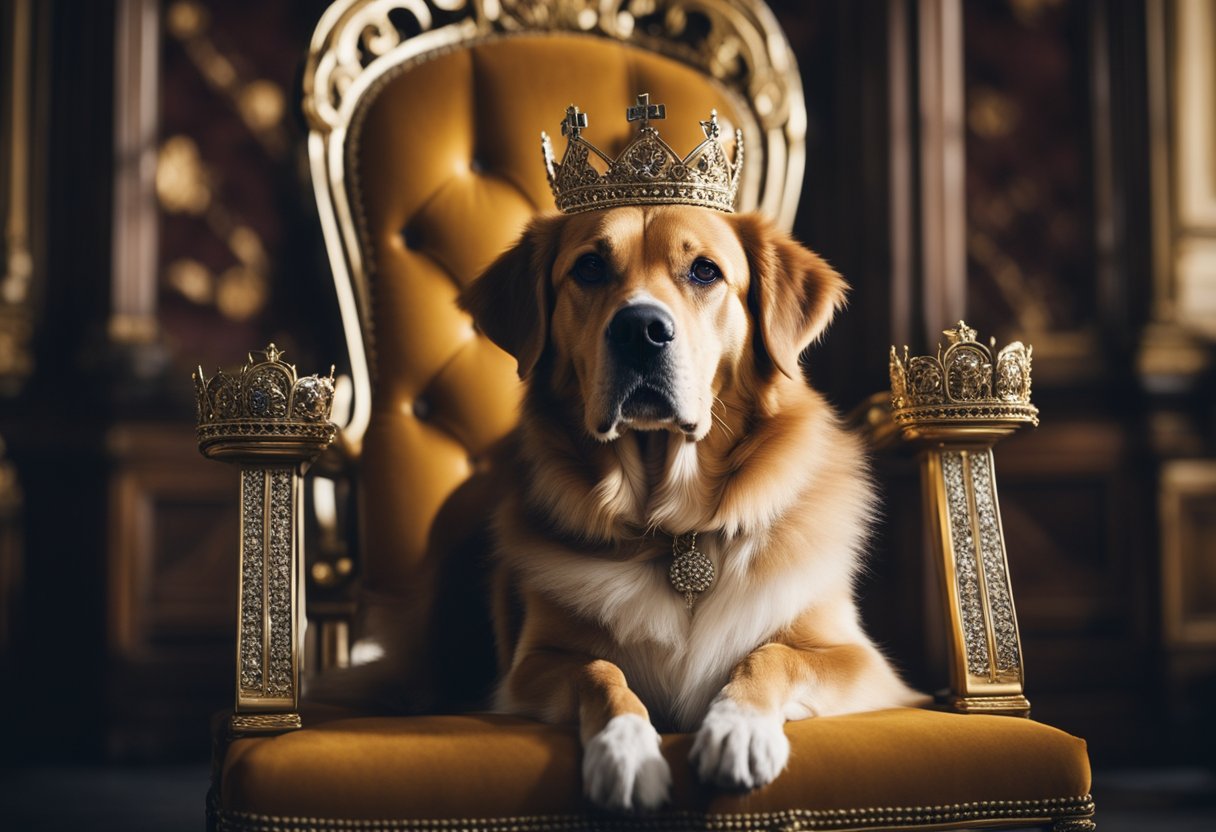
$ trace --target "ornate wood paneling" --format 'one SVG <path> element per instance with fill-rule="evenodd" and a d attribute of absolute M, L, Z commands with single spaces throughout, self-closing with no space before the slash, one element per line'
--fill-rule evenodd
<path fill-rule="evenodd" d="M 1162 565 L 1163 627 L 1168 644 L 1173 647 L 1199 647 L 1216 648 L 1216 508 L 1216 461 L 1171 461 L 1161 469 L 1160 514 L 1162 533 Z"/>
<path fill-rule="evenodd" d="M 233 541 L 238 539 L 237 479 L 234 471 L 210 464 L 197 453 L 191 424 L 117 426 L 106 439 L 111 460 L 108 551 L 107 640 L 112 663 L 108 685 L 108 749 L 115 755 L 132 758 L 190 754 L 203 731 L 206 716 L 229 703 L 232 683 L 231 638 L 236 606 Z"/>

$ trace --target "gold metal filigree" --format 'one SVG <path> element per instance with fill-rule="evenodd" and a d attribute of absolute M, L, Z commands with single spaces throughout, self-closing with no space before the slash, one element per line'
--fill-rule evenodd
<path fill-rule="evenodd" d="M 716 110 L 711 111 L 710 119 L 700 122 L 706 138 L 684 157 L 680 157 L 648 122 L 667 118 L 664 104 L 649 104 L 649 94 L 638 94 L 636 105 L 627 108 L 627 120 L 641 122 L 638 134 L 614 160 L 580 135 L 588 126 L 588 116 L 571 104 L 561 124 L 561 131 L 569 141 L 561 162 L 556 162 L 548 134 L 541 132 L 543 156 L 549 183 L 559 210 L 567 214 L 626 205 L 666 204 L 687 204 L 733 213 L 743 157 L 743 134 L 736 130 L 733 160 L 729 158 L 720 141 L 720 129 Z M 588 161 L 593 153 L 607 169 L 602 177 Z"/>
<path fill-rule="evenodd" d="M 980 343 L 975 330 L 960 320 L 956 326 L 943 332 L 949 344 L 944 349 L 939 345 L 936 356 L 910 356 L 906 345 L 900 354 L 892 345 L 889 360 L 892 418 L 907 434 L 930 435 L 940 426 L 967 424 L 974 430 L 989 430 L 995 436 L 1004 435 L 1025 424 L 1038 425 L 1038 409 L 1030 402 L 1032 349 L 1016 340 L 995 353 L 995 339 L 987 345 Z"/>
<path fill-rule="evenodd" d="M 332 367 L 328 377 L 316 375 L 298 377 L 296 368 L 281 359 L 283 353 L 272 343 L 261 354 L 264 360 L 256 361 L 252 352 L 236 376 L 220 370 L 208 379 L 200 367 L 193 376 L 196 385 L 199 443 L 201 452 L 212 458 L 241 462 L 247 457 L 263 462 L 270 458 L 281 457 L 288 461 L 314 457 L 334 440 L 335 427 L 329 420 L 334 391 Z"/>

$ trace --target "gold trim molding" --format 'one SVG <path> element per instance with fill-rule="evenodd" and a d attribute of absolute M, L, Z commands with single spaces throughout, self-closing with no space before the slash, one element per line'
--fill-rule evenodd
<path fill-rule="evenodd" d="M 279 733 L 286 731 L 298 729 L 302 727 L 301 719 L 298 713 L 253 713 L 251 714 L 233 714 L 229 723 L 231 731 L 236 734 Z"/>
<path fill-rule="evenodd" d="M 344 446 L 357 457 L 371 415 L 371 380 L 374 368 L 367 282 L 371 271 L 357 223 L 357 206 L 352 205 L 349 154 L 361 115 L 386 79 L 403 68 L 474 43 L 527 34 L 568 34 L 616 40 L 673 58 L 704 72 L 736 98 L 749 154 L 739 198 L 740 209 L 769 212 L 785 229 L 792 226 L 804 172 L 807 119 L 800 75 L 791 49 L 773 14 L 760 0 L 654 0 L 643 7 L 625 0 L 338 0 L 323 14 L 311 40 L 303 77 L 304 111 L 309 123 L 309 157 L 319 216 L 337 292 L 353 382 L 352 411 L 342 427 Z"/>

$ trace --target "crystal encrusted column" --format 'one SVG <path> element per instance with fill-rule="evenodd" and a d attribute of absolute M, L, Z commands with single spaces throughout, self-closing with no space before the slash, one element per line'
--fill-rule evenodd
<path fill-rule="evenodd" d="M 275 733 L 300 727 L 298 704 L 304 622 L 302 525 L 303 511 L 302 473 L 332 441 L 336 430 L 329 420 L 333 394 L 332 369 L 329 377 L 298 377 L 295 367 L 280 360 L 282 354 L 272 343 L 256 362 L 253 353 L 237 375 L 220 372 L 208 380 L 200 368 L 194 376 L 198 398 L 198 437 L 200 451 L 207 457 L 240 465 L 240 552 L 236 660 L 236 701 L 230 727 L 234 733 Z"/>
<path fill-rule="evenodd" d="M 994 355 L 995 345 L 976 342 L 976 332 L 961 321 L 954 329 L 944 331 L 949 343 L 934 356 L 909 357 L 906 346 L 901 356 L 891 349 L 892 417 L 904 439 L 919 447 L 926 518 L 934 556 L 944 589 L 942 596 L 949 629 L 951 685 L 941 704 L 956 711 L 1029 715 L 1030 705 L 1024 695 L 1024 674 L 1021 647 L 1001 521 L 992 448 L 997 441 L 1027 424 L 1038 425 L 1038 411 L 1030 402 L 1031 349 L 1016 341 Z"/>

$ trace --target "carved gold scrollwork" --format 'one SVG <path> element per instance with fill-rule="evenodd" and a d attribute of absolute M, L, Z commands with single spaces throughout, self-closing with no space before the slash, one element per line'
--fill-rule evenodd
<path fill-rule="evenodd" d="M 770 36 L 781 33 L 770 11 L 760 3 L 719 0 L 610 0 L 601 3 L 594 0 L 356 0 L 333 5 L 323 18 L 312 43 L 305 79 L 306 110 L 315 128 L 332 129 L 344 123 L 343 101 L 359 77 L 404 42 L 408 30 L 417 38 L 446 27 L 473 27 L 476 36 L 518 32 L 584 32 L 641 44 L 656 51 L 682 58 L 722 81 L 745 90 L 764 129 L 784 129 L 800 139 L 805 133 L 800 80 L 789 52 Z M 790 122 L 795 109 L 800 115 Z"/>

